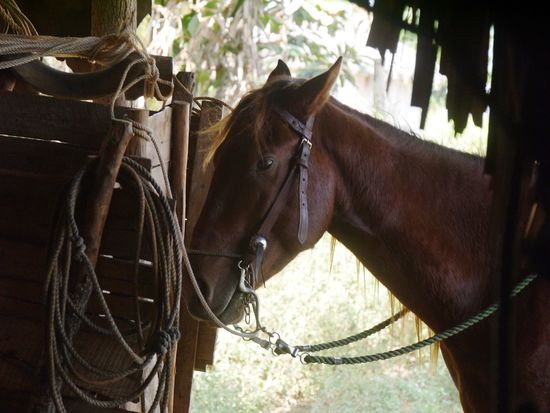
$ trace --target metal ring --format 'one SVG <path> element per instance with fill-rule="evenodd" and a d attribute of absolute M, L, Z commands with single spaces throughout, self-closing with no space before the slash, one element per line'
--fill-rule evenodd
<path fill-rule="evenodd" d="M 271 344 L 275 345 L 278 340 L 280 340 L 281 337 L 280 336 L 277 332 L 270 332 L 272 333 L 267 333 L 269 334 L 269 338 L 268 340 Z M 273 338 L 276 336 L 276 339 Z"/>

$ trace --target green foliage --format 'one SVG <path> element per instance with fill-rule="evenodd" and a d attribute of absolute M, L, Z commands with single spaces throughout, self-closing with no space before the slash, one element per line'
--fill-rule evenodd
<path fill-rule="evenodd" d="M 349 8 L 342 8 L 336 0 L 331 2 L 310 0 L 294 2 L 283 2 L 279 0 L 217 0 L 189 2 L 170 0 L 156 0 L 155 15 L 152 20 L 158 28 L 158 34 L 173 27 L 171 46 L 167 51 L 173 56 L 180 67 L 195 71 L 198 79 L 198 95 L 218 96 L 232 104 L 248 90 L 261 85 L 269 72 L 276 64 L 277 59 L 281 58 L 298 71 L 295 75 L 308 76 L 324 70 L 341 55 L 345 56 L 342 82 L 353 81 L 348 65 L 362 65 L 364 58 L 355 52 L 354 48 L 344 42 L 338 48 L 328 39 L 341 32 L 351 22 Z"/>

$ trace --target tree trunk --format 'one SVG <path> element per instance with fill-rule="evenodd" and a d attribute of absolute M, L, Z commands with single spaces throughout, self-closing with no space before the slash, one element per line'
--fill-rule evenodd
<path fill-rule="evenodd" d="M 135 31 L 137 27 L 137 0 L 92 0 L 91 13 L 91 34 L 94 36 L 101 36 L 113 33 L 119 33 L 125 30 Z"/>

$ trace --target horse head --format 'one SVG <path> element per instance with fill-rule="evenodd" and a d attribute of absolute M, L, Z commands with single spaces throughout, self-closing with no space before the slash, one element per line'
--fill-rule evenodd
<path fill-rule="evenodd" d="M 328 228 L 334 207 L 335 187 L 331 169 L 331 162 L 323 143 L 321 128 L 314 120 L 330 97 L 330 91 L 337 78 L 341 62 L 341 57 L 327 72 L 308 80 L 294 79 L 285 63 L 281 61 L 269 76 L 264 86 L 245 95 L 233 111 L 222 123 L 209 157 L 215 166 L 209 192 L 192 237 L 191 248 L 205 252 L 193 255 L 191 261 L 199 286 L 211 310 L 225 323 L 237 322 L 244 314 L 243 293 L 239 285 L 243 263 L 252 263 L 258 247 L 262 248 L 261 267 L 252 287 L 256 288 L 279 271 L 300 252 L 314 245 Z M 190 311 L 196 318 L 207 319 L 207 315 L 196 294 L 192 291 L 186 300 Z"/>

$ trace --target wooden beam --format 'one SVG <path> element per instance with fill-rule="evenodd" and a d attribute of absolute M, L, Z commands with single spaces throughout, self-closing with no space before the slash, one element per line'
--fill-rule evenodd
<path fill-rule="evenodd" d="M 35 61 L 10 69 L 16 78 L 25 82 L 38 92 L 55 97 L 85 100 L 86 99 L 95 99 L 112 96 L 116 92 L 123 74 L 131 63 L 141 58 L 140 54 L 134 53 L 122 61 L 112 66 L 91 72 L 79 73 L 67 73 L 53 68 L 39 61 Z M 172 57 L 154 56 L 161 80 L 171 81 L 172 73 Z M 124 85 L 127 85 L 145 73 L 145 64 L 141 63 L 133 66 L 128 73 Z M 126 93 L 127 98 L 136 99 L 143 95 L 144 82 L 142 81 L 129 89 Z M 170 91 L 170 86 L 159 84 L 160 92 L 167 95 Z M 10 83 L 0 81 L 0 90 L 9 90 Z M 3 87 L 2 83 L 7 83 Z"/>

